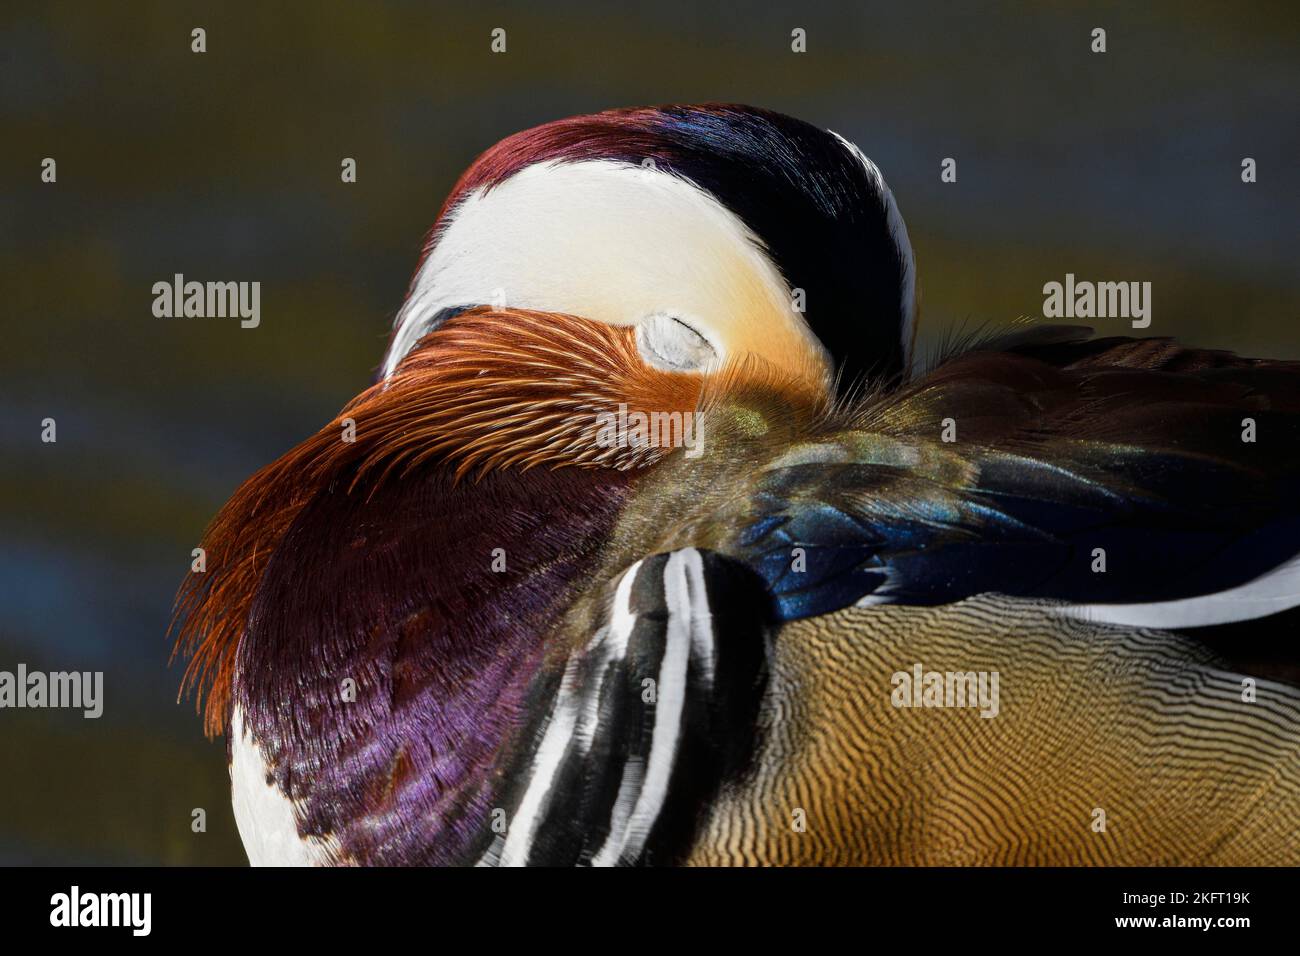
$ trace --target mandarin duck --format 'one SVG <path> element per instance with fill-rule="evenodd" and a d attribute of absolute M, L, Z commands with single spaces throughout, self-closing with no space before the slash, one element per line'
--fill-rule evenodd
<path fill-rule="evenodd" d="M 320 431 L 238 488 L 204 535 L 208 569 L 185 580 L 176 604 L 187 686 L 206 693 L 206 730 L 227 736 L 235 818 L 253 864 L 1183 864 L 1296 862 L 1300 857 L 1300 704 L 1292 649 L 1275 639 L 1300 593 L 1300 366 L 1050 325 L 970 338 L 914 371 L 915 270 L 905 226 L 878 169 L 841 136 L 761 109 L 712 105 L 622 110 L 558 121 L 508 138 L 477 159 L 452 190 L 428 237 L 377 380 Z"/>

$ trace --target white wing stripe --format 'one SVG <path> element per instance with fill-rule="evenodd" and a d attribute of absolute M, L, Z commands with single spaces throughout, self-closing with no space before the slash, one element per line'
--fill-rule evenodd
<path fill-rule="evenodd" d="M 1300 606 L 1300 554 L 1287 562 L 1253 581 L 1221 592 L 1173 601 L 1126 604 L 1065 605 L 1060 611 L 1072 617 L 1091 622 L 1163 629 L 1190 628 L 1256 619 Z"/>

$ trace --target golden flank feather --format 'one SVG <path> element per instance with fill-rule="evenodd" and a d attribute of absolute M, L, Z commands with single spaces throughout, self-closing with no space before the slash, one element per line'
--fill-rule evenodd
<path fill-rule="evenodd" d="M 948 606 L 852 608 L 787 624 L 773 643 L 772 678 L 783 707 L 762 714 L 755 773 L 728 790 L 712 808 L 688 862 L 697 865 L 853 865 L 1250 866 L 1295 864 L 1300 799 L 1295 770 L 1300 752 L 1300 690 L 1260 680 L 1268 706 L 1242 703 L 1242 675 L 1223 670 L 1208 650 L 1174 633 L 1119 629 L 1054 617 L 1043 603 L 987 594 Z M 999 672 L 1002 698 L 997 719 L 984 719 L 976 709 L 901 710 L 891 697 L 891 674 L 917 664 L 936 670 Z"/>

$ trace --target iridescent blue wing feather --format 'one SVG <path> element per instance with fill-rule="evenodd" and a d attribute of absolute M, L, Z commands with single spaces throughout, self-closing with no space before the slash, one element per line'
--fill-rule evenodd
<path fill-rule="evenodd" d="M 776 598 L 778 616 L 786 620 L 820 614 L 858 603 L 940 604 L 988 592 L 1090 605 L 1126 605 L 1176 601 L 1240 588 L 1282 567 L 1300 551 L 1300 366 L 1176 349 L 1164 341 L 1109 340 L 1109 346 L 1063 342 L 1059 336 L 1017 346 L 1022 353 L 974 351 L 945 363 L 915 384 L 871 403 L 849 424 L 836 420 L 792 462 L 788 453 L 760 467 L 742 513 L 727 515 L 738 529 L 726 547 L 758 570 Z"/>

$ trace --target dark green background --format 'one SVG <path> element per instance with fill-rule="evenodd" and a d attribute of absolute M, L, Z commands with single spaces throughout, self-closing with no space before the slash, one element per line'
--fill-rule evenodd
<path fill-rule="evenodd" d="M 497 138 L 549 119 L 616 106 L 678 101 L 737 100 L 797 115 L 854 139 L 886 172 L 911 231 L 923 293 L 923 337 L 932 341 L 945 327 L 1040 313 L 1043 284 L 1072 271 L 1081 278 L 1153 282 L 1153 333 L 1263 355 L 1300 356 L 1300 276 L 1297 265 L 1300 62 L 1295 4 L 635 4 L 574 3 L 446 6 L 411 3 L 166 4 L 5 4 L 0 25 L 0 270 L 4 323 L 0 354 L 0 666 L 106 671 L 106 714 L 96 722 L 67 711 L 0 711 L 0 862 L 240 863 L 221 745 L 204 742 L 191 706 L 173 702 L 180 672 L 166 669 L 169 604 L 206 522 L 242 479 L 324 423 L 371 376 L 431 218 L 460 170 Z M 243 331 L 236 320 L 153 318 L 151 286 L 178 271 L 191 278 L 262 282 L 262 327 Z M 342 185 L 338 166 L 345 155 L 358 159 L 359 183 Z M 938 166 L 947 155 L 958 159 L 958 183 L 941 184 Z M 1089 52 L 1091 27 L 1108 29 L 1108 54 Z M 58 184 L 40 184 L 40 160 L 57 158 Z M 1241 157 L 1259 161 L 1259 183 L 1240 182 Z M 489 53 L 489 31 L 507 28 L 508 53 Z M 58 444 L 39 442 L 40 419 L 58 420 Z M 208 53 L 190 53 L 190 29 L 207 28 Z M 208 833 L 190 832 L 191 808 L 208 809 Z M 790 30 L 808 30 L 808 53 L 790 53 Z"/>

